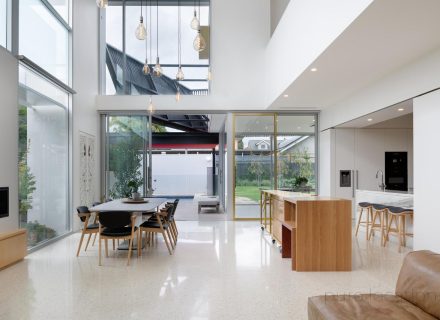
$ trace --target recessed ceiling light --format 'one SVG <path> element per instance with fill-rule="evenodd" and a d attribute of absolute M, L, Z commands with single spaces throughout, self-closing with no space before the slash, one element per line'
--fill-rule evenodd
<path fill-rule="evenodd" d="M 318 69 L 314 67 L 309 70 L 312 72 L 316 72 Z"/>
<path fill-rule="evenodd" d="M 404 111 L 404 108 L 399 108 L 398 111 Z"/>
<path fill-rule="evenodd" d="M 373 120 L 372 118 L 368 118 L 367 121 L 370 122 Z"/>
<path fill-rule="evenodd" d="M 283 97 L 286 98 L 290 96 L 288 94 L 284 94 Z"/>

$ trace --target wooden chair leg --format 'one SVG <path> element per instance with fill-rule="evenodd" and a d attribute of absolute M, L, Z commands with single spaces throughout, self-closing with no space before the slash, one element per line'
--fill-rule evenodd
<path fill-rule="evenodd" d="M 402 216 L 399 216 L 398 229 L 399 245 L 399 249 L 398 251 L 400 254 L 403 242 L 402 239 L 403 239 L 402 236 L 403 236 L 402 231 Z"/>
<path fill-rule="evenodd" d="M 108 257 L 108 239 L 105 239 L 105 249 L 106 257 Z"/>
<path fill-rule="evenodd" d="M 386 244 L 389 239 L 390 238 L 388 238 L 392 223 L 395 217 L 393 216 L 395 215 L 391 215 L 391 216 L 388 222 L 386 231 L 386 235 L 385 246 Z"/>
<path fill-rule="evenodd" d="M 138 235 L 137 244 L 138 242 L 137 249 L 138 257 L 142 256 L 141 255 L 142 245 L 141 246 L 142 240 L 142 232 L 140 228 L 139 227 Z"/>
<path fill-rule="evenodd" d="M 132 243 L 134 239 L 132 238 L 134 238 L 134 234 L 132 234 L 129 240 L 129 248 L 128 257 L 127 266 L 131 265 L 130 264 L 130 260 L 132 252 Z"/>
<path fill-rule="evenodd" d="M 92 235 L 90 232 L 88 239 L 86 243 L 85 251 L 87 251 L 88 246 Z"/>
<path fill-rule="evenodd" d="M 82 232 L 79 244 L 77 251 L 77 256 L 78 258 L 79 254 L 82 244 L 84 236 L 84 232 Z"/>
<path fill-rule="evenodd" d="M 168 228 L 165 230 L 164 230 L 163 234 L 165 238 L 165 233 L 166 233 L 170 242 L 172 248 L 174 251 L 175 247 L 174 240 L 172 236 L 171 235 L 170 229 Z"/>
<path fill-rule="evenodd" d="M 170 255 L 172 255 L 172 251 L 169 243 L 165 234 L 166 233 L 161 233 L 163 234 L 164 242 L 165 242 L 168 249 Z"/>
<path fill-rule="evenodd" d="M 92 241 L 92 246 L 94 246 L 96 238 L 97 238 L 97 234 L 98 234 L 96 231 L 94 238 L 93 243 Z"/>
<path fill-rule="evenodd" d="M 374 230 L 373 229 L 374 226 L 376 222 L 377 216 L 377 212 L 376 210 L 373 214 L 372 225 L 370 229 L 370 233 L 368 239 L 369 240 L 370 240 Z"/>
<path fill-rule="evenodd" d="M 102 266 L 102 262 L 101 259 L 102 261 L 101 255 L 102 257 L 101 248 L 101 237 L 100 235 L 98 240 L 99 242 L 99 266 Z"/>
<path fill-rule="evenodd" d="M 361 208 L 361 210 L 360 210 L 357 223 L 355 235 L 357 237 L 359 229 L 360 226 L 363 213 L 363 210 L 365 209 Z"/>

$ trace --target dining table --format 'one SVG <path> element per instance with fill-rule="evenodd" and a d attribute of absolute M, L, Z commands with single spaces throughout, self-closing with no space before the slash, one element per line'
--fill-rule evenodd
<path fill-rule="evenodd" d="M 166 203 L 170 199 L 164 198 L 148 197 L 150 198 L 143 198 L 138 201 L 134 201 L 130 199 L 117 199 L 94 206 L 88 209 L 90 212 L 94 212 L 100 215 L 117 211 L 127 211 L 137 215 L 138 217 L 139 224 L 142 223 L 142 217 L 145 215 L 151 215 L 158 211 L 160 206 Z M 118 250 L 128 250 L 128 241 L 124 241 L 118 245 Z M 133 243 L 132 250 L 137 250 L 137 246 L 136 243 Z"/>

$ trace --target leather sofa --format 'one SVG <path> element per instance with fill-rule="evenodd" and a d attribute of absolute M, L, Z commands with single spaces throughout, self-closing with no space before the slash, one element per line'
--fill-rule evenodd
<path fill-rule="evenodd" d="M 408 254 L 405 258 L 401 269 L 399 275 L 395 291 L 395 295 L 377 294 L 342 295 L 331 295 L 310 297 L 308 301 L 308 320 L 314 320 L 332 319 L 343 320 L 353 319 L 360 320 L 368 320 L 372 319 L 377 320 L 391 320 L 418 319 L 423 320 L 440 319 L 440 255 L 429 251 L 416 251 Z"/>

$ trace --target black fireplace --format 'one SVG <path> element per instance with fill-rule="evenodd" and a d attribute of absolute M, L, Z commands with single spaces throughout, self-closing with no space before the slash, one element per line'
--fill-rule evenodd
<path fill-rule="evenodd" d="M 9 188 L 7 187 L 0 187 L 0 218 L 9 216 Z"/>

